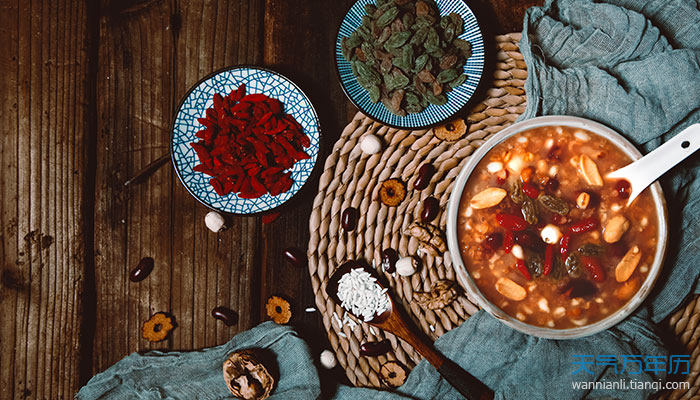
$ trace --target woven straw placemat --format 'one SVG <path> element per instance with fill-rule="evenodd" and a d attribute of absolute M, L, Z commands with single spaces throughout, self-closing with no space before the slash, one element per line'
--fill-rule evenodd
<path fill-rule="evenodd" d="M 436 138 L 431 130 L 413 131 L 400 130 L 381 125 L 359 112 L 347 126 L 326 161 L 310 218 L 310 238 L 308 250 L 308 265 L 317 306 L 323 318 L 330 342 L 340 364 L 353 386 L 383 387 L 378 371 L 386 360 L 398 360 L 411 369 L 422 358 L 413 348 L 392 335 L 362 323 L 349 315 L 325 293 L 326 282 L 337 266 L 348 260 L 363 260 L 380 266 L 382 249 L 389 247 L 396 249 L 401 256 L 418 255 L 418 243 L 402 233 L 412 222 L 419 220 L 420 202 L 428 196 L 438 198 L 442 211 L 434 222 L 444 231 L 446 222 L 446 207 L 453 183 L 470 154 L 491 135 L 511 124 L 525 111 L 526 98 L 523 86 L 527 75 L 526 67 L 518 47 L 520 32 L 496 37 L 497 51 L 493 85 L 486 93 L 486 99 L 472 108 L 465 117 L 468 122 L 468 134 L 457 142 L 445 142 Z M 479 309 L 463 294 L 445 308 L 433 311 L 422 308 L 412 300 L 415 291 L 428 291 L 434 282 L 441 279 L 456 280 L 449 252 L 440 257 L 420 254 L 423 264 L 419 271 L 410 277 L 394 276 L 383 272 L 392 289 L 395 298 L 424 332 L 433 339 L 458 326 Z M 686 308 L 673 315 L 668 321 L 670 326 L 692 353 L 693 372 L 687 380 L 700 385 L 698 349 L 700 304 L 696 297 Z M 379 185 L 388 178 L 401 178 L 409 189 L 405 200 L 397 207 L 385 207 L 378 199 Z M 362 342 L 386 339 L 390 340 L 393 351 L 378 357 L 359 356 L 359 349 Z M 417 169 L 424 163 L 431 163 L 437 171 L 428 187 L 420 192 L 412 189 Z M 373 155 L 362 154 L 359 141 L 367 134 L 378 135 L 384 142 L 383 151 Z M 356 207 L 360 212 L 358 226 L 353 232 L 342 232 L 340 220 L 342 211 L 348 207 Z M 671 392 L 671 398 L 690 398 L 697 390 Z"/>

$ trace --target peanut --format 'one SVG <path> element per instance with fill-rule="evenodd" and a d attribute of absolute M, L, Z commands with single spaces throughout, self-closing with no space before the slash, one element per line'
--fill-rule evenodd
<path fill-rule="evenodd" d="M 577 206 L 581 209 L 586 209 L 590 202 L 590 195 L 586 192 L 581 192 L 578 196 L 576 200 Z"/>
<path fill-rule="evenodd" d="M 471 207 L 475 209 L 482 209 L 491 207 L 496 205 L 500 203 L 507 194 L 505 190 L 501 188 L 492 187 L 484 190 L 473 196 L 470 202 Z"/>
<path fill-rule="evenodd" d="M 633 273 L 639 263 L 641 259 L 642 254 L 638 246 L 635 246 L 630 249 L 626 253 L 616 267 L 615 274 L 617 282 L 624 282 L 628 280 Z"/>
<path fill-rule="evenodd" d="M 579 169 L 584 178 L 589 185 L 594 186 L 603 186 L 603 181 L 596 164 L 588 155 L 582 154 L 579 159 Z"/>
<path fill-rule="evenodd" d="M 617 215 L 608 220 L 603 230 L 603 239 L 608 243 L 614 243 L 618 241 L 628 229 L 630 225 L 629 221 L 622 215 Z"/>
<path fill-rule="evenodd" d="M 517 301 L 523 300 L 527 296 L 527 292 L 524 288 L 513 281 L 507 278 L 501 277 L 503 278 L 499 278 L 495 285 L 497 291 L 506 297 L 512 300 Z"/>

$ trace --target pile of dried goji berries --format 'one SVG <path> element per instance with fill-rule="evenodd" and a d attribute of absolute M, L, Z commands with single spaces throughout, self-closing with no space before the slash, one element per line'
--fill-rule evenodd
<path fill-rule="evenodd" d="M 224 97 L 218 93 L 213 96 L 213 107 L 206 109 L 206 117 L 197 119 L 205 128 L 195 134 L 201 141 L 191 143 L 201 163 L 193 169 L 211 176 L 210 183 L 217 193 L 222 196 L 236 192 L 240 198 L 258 198 L 268 193 L 275 196 L 288 191 L 294 183 L 289 170 L 297 161 L 311 158 L 303 149 L 310 146 L 310 140 L 294 117 L 284 112 L 284 103 L 263 94 L 246 94 L 246 88 L 244 84 Z"/>

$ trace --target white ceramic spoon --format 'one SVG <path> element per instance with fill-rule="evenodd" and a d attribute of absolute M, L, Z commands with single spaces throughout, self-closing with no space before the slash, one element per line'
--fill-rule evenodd
<path fill-rule="evenodd" d="M 632 202 L 642 191 L 670 169 L 688 157 L 700 148 L 700 124 L 696 123 L 686 128 L 662 145 L 640 159 L 622 168 L 607 174 L 606 178 L 613 179 L 626 179 L 631 185 L 632 190 L 627 205 L 629 206 Z"/>

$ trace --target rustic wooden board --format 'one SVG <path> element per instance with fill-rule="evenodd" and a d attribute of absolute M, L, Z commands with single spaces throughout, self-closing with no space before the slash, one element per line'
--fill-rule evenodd
<path fill-rule="evenodd" d="M 282 294 L 297 308 L 293 322 L 317 352 L 325 347 L 326 340 L 319 315 L 302 311 L 315 302 L 307 272 L 288 265 L 281 254 L 286 246 L 307 247 L 309 208 L 317 187 L 319 170 L 277 220 L 264 225 L 259 216 L 230 218 L 229 230 L 215 235 L 202 224 L 206 208 L 188 195 L 169 166 L 157 170 L 144 184 L 123 189 L 123 182 L 168 150 L 170 121 L 183 95 L 199 79 L 217 69 L 236 64 L 260 64 L 276 69 L 293 79 L 312 98 L 321 118 L 323 140 L 319 166 L 355 110 L 340 90 L 334 69 L 333 52 L 337 26 L 353 0 L 187 0 L 38 0 L 34 1 L 0 0 L 0 104 L 0 115 L 5 127 L 0 138 L 0 366 L 0 398 L 70 398 L 87 379 L 132 352 L 153 349 L 193 349 L 219 344 L 266 319 L 264 305 L 269 294 Z M 470 2 L 484 17 L 484 25 L 501 27 L 493 33 L 520 30 L 523 10 L 535 1 L 520 0 L 515 7 L 505 0 L 494 0 L 488 3 Z M 155 311 L 170 311 L 179 323 L 169 340 L 152 345 L 141 337 L 141 324 Z M 138 284 L 128 281 L 128 272 L 146 255 L 154 258 L 156 266 L 151 276 Z M 216 305 L 229 306 L 241 315 L 238 324 L 230 328 L 209 316 Z"/>
<path fill-rule="evenodd" d="M 85 217 L 88 158 L 88 74 L 88 10 L 83 2 L 62 1 L 48 2 L 4 1 L 0 6 L 0 67 L 3 75 L 0 81 L 0 119 L 3 123 L 0 153 L 0 261 L 0 398 L 70 398 L 80 379 L 81 344 L 80 337 L 86 249 L 85 230 L 90 221 Z"/>

